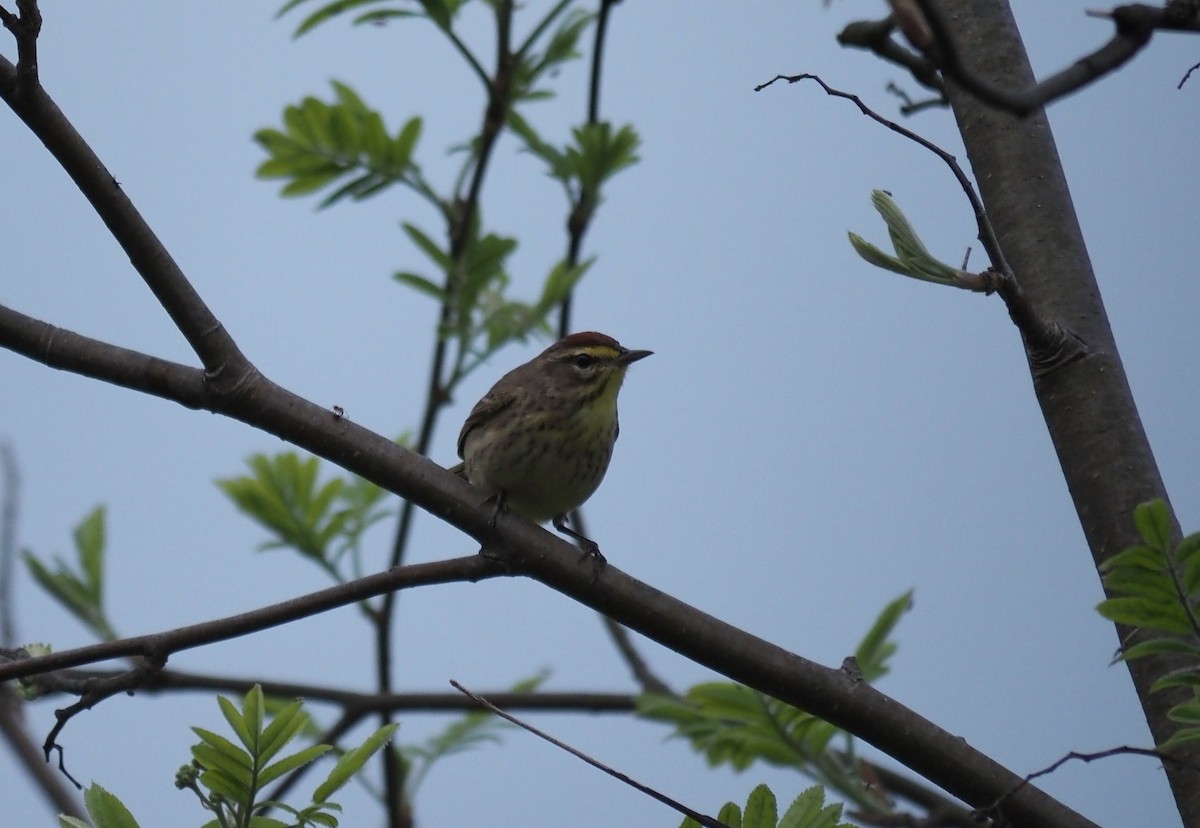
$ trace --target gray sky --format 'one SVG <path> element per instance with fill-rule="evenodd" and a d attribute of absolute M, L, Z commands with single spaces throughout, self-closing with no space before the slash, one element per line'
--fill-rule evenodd
<path fill-rule="evenodd" d="M 807 85 L 752 89 L 777 73 L 816 72 L 890 115 L 889 80 L 914 89 L 899 71 L 833 42 L 849 19 L 881 13 L 878 4 L 696 3 L 621 3 L 612 17 L 602 113 L 641 132 L 643 162 L 615 180 L 586 244 L 598 261 L 578 292 L 576 322 L 657 354 L 633 368 L 622 398 L 622 438 L 605 484 L 587 507 L 589 527 L 614 565 L 719 617 L 824 664 L 838 665 L 886 602 L 913 587 L 917 602 L 898 630 L 899 651 L 881 689 L 1020 773 L 1034 772 L 1067 753 L 1151 742 L 1125 668 L 1108 666 L 1117 639 L 1092 608 L 1103 597 L 1029 383 L 1018 337 L 999 300 L 913 282 L 867 267 L 846 244 L 847 229 L 881 243 L 887 235 L 868 200 L 873 187 L 890 190 L 933 251 L 953 263 L 976 244 L 970 208 L 941 162 Z M 444 152 L 476 127 L 480 90 L 428 24 L 416 21 L 356 30 L 334 23 L 295 43 L 271 3 L 127 3 L 45 4 L 40 66 L 46 88 L 107 164 L 246 353 L 273 380 L 386 435 L 416 426 L 430 350 L 434 302 L 394 284 L 390 273 L 427 267 L 399 230 L 402 219 L 438 233 L 432 213 L 403 191 L 317 213 L 312 200 L 280 201 L 277 185 L 252 178 L 262 154 L 249 137 L 306 94 L 329 99 L 329 78 L 349 83 L 395 127 L 414 113 L 426 118 L 418 160 L 443 188 L 453 169 Z M 13 444 L 22 466 L 20 545 L 45 556 L 70 552 L 70 528 L 99 502 L 109 507 L 109 608 L 122 634 L 142 634 L 244 610 L 326 585 L 314 567 L 281 553 L 254 553 L 265 534 L 233 510 L 211 481 L 241 473 L 245 456 L 287 447 L 248 427 L 0 354 L 0 438 Z M 1095 268 L 1142 416 L 1184 530 L 1200 527 L 1195 418 L 1200 382 L 1194 146 L 1198 81 L 1174 88 L 1196 57 L 1193 40 L 1162 35 L 1123 72 L 1053 107 L 1050 116 Z M 195 359 L 81 196 L 15 116 L 0 116 L 3 250 L 0 302 L 60 326 L 193 365 Z M 405 593 L 397 640 L 400 689 L 498 688 L 546 668 L 551 689 L 633 689 L 593 613 L 531 582 L 490 582 Z M 432 773 L 416 802 L 421 825 L 582 823 L 678 825 L 676 814 L 523 734 L 511 733 L 504 744 L 449 759 Z M 202 823 L 206 817 L 171 785 L 197 725 L 224 727 L 209 696 L 116 698 L 72 722 L 62 737 L 71 771 L 120 795 L 143 825 Z M 717 774 L 656 725 L 583 716 L 542 716 L 536 723 L 646 783 L 709 813 L 765 780 L 787 801 L 808 783 L 774 770 Z M 369 690 L 371 653 L 367 627 L 352 609 L 172 658 L 177 669 L 314 681 Z M 513 265 L 515 293 L 529 295 L 565 247 L 561 192 L 509 138 L 500 147 L 484 199 L 487 225 L 521 240 Z M 1046 790 L 1103 825 L 1174 825 L 1178 818 L 1158 765 L 1144 758 L 1069 765 L 1042 781 Z M 1109 37 L 1108 24 L 1082 16 L 1087 3 L 1014 3 L 1038 74 L 1054 71 Z M 21 637 L 66 649 L 91 639 L 22 576 L 15 595 Z M 434 458 L 450 463 L 459 424 L 478 394 L 541 345 L 506 350 L 470 380 L 439 429 Z M 582 118 L 582 65 L 562 73 L 559 100 L 526 110 L 549 137 Z M 53 825 L 37 794 L 0 754 L 0 787 L 12 825 Z M 414 537 L 414 561 L 470 553 L 470 539 L 425 516 Z M 647 642 L 651 664 L 678 688 L 712 675 Z M 906 123 L 961 156 L 950 114 L 933 110 Z M 376 814 L 357 791 L 345 796 L 346 824 L 371 824 Z M 399 738 L 417 742 L 444 722 L 406 715 Z M 53 700 L 28 708 L 39 738 L 52 724 Z M 392 526 L 373 537 L 382 563 Z"/>

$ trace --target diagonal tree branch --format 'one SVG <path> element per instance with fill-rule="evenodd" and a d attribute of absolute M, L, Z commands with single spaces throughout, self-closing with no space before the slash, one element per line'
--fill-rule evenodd
<path fill-rule="evenodd" d="M 627 576 L 611 565 L 601 572 L 580 565 L 573 546 L 513 514 L 494 516 L 468 484 L 435 464 L 270 382 L 248 363 L 111 178 L 47 96 L 40 92 L 13 104 L 85 192 L 203 362 L 204 372 L 91 340 L 6 309 L 0 312 L 0 345 L 51 367 L 64 368 L 229 416 L 295 444 L 412 501 L 480 541 L 509 571 L 525 574 L 716 671 L 809 712 L 868 741 L 928 779 L 979 808 L 997 802 L 1020 782 L 1020 777 L 868 685 L 850 680 L 842 671 L 823 667 L 732 627 Z M 393 570 L 301 599 L 301 607 L 272 607 L 196 626 L 170 640 L 154 635 L 116 641 L 0 666 L 0 681 L 121 656 L 166 657 L 170 647 L 185 648 L 279 623 L 279 613 L 312 614 L 403 585 L 499 575 L 498 563 L 481 556 Z M 1000 814 L 1015 823 L 1034 826 L 1089 826 L 1090 822 L 1031 785 L 1004 798 Z M 0 91 L 8 101 L 15 69 L 6 61 L 0 62 Z"/>

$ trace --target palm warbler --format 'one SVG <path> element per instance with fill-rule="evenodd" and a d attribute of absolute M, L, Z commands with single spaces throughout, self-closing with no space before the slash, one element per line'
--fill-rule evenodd
<path fill-rule="evenodd" d="M 496 500 L 496 515 L 505 507 L 539 524 L 550 520 L 556 529 L 576 539 L 589 554 L 599 556 L 597 544 L 565 525 L 566 515 L 583 504 L 595 492 L 605 475 L 618 434 L 617 396 L 629 365 L 652 354 L 648 351 L 626 349 L 608 335 L 583 331 L 561 339 L 532 360 L 505 374 L 472 409 L 459 434 L 457 452 L 464 461 L 451 469 Z"/>

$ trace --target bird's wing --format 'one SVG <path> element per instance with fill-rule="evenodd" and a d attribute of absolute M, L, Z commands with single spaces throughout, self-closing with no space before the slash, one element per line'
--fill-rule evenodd
<path fill-rule="evenodd" d="M 487 422 L 511 405 L 515 399 L 511 394 L 497 393 L 494 389 L 486 394 L 474 407 L 464 423 L 459 436 L 457 446 L 457 453 L 460 458 L 464 458 L 464 447 L 468 433 L 475 428 Z"/>

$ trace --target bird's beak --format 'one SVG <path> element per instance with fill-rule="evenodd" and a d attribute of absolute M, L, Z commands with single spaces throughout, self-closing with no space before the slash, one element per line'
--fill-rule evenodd
<path fill-rule="evenodd" d="M 649 356 L 654 352 L 647 350 L 625 350 L 618 358 L 618 363 L 625 366 Z"/>

